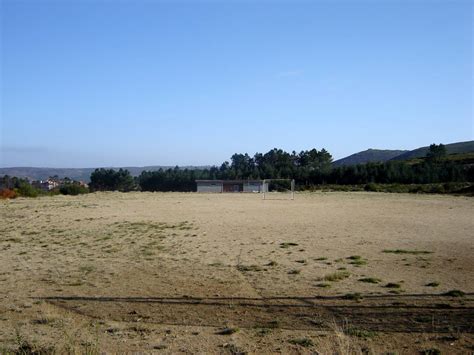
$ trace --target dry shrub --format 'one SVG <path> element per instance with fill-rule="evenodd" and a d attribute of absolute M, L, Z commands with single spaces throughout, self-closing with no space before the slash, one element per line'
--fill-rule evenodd
<path fill-rule="evenodd" d="M 3 199 L 13 199 L 17 197 L 17 193 L 13 190 L 11 189 L 5 188 L 0 190 L 0 198 Z"/>

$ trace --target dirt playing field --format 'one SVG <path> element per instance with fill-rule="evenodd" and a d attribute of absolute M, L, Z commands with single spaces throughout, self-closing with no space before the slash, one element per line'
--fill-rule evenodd
<path fill-rule="evenodd" d="M 78 197 L 60 196 L 0 201 L 0 351 L 37 350 L 56 352 L 120 352 L 129 351 L 177 353 L 350 353 L 437 353 L 471 353 L 474 348 L 474 198 L 452 196 L 334 192 L 297 194 L 295 199 L 262 200 L 259 194 L 132 193 L 95 193 Z"/>

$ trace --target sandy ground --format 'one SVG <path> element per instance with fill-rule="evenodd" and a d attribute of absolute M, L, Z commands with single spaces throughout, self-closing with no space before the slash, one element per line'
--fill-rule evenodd
<path fill-rule="evenodd" d="M 39 350 L 56 352 L 139 351 L 145 352 L 230 353 L 414 353 L 437 348 L 443 353 L 468 353 L 474 351 L 474 198 L 450 196 L 335 192 L 331 193 L 300 193 L 293 202 L 283 195 L 274 200 L 264 200 L 257 194 L 137 193 L 96 193 L 78 197 L 62 196 L 0 201 L 0 350 Z M 463 290 L 465 297 L 450 297 L 441 295 L 451 290 Z"/>

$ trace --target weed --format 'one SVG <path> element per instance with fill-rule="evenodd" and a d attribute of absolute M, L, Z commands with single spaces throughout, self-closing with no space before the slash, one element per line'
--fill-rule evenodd
<path fill-rule="evenodd" d="M 372 338 L 376 336 L 376 334 L 375 332 L 357 328 L 351 327 L 343 331 L 348 335 L 353 336 L 365 339 Z"/>
<path fill-rule="evenodd" d="M 388 283 L 383 287 L 390 288 L 394 288 L 398 289 L 402 287 L 401 286 L 399 283 L 388 282 L 390 283 Z"/>
<path fill-rule="evenodd" d="M 219 266 L 223 266 L 224 265 L 220 262 L 215 262 L 208 265 L 211 266 L 215 266 L 215 267 Z"/>
<path fill-rule="evenodd" d="M 382 251 L 385 253 L 404 254 L 420 255 L 421 254 L 431 254 L 434 252 L 423 250 L 412 250 L 396 249 L 394 250 L 386 249 Z"/>
<path fill-rule="evenodd" d="M 358 301 L 363 298 L 361 294 L 359 293 L 349 293 L 342 296 L 343 299 L 350 300 Z"/>
<path fill-rule="evenodd" d="M 307 338 L 296 338 L 298 339 L 293 339 L 289 340 L 289 343 L 296 345 L 298 345 L 304 347 L 310 347 L 314 346 L 314 344 L 312 340 Z"/>
<path fill-rule="evenodd" d="M 254 271 L 256 272 L 264 270 L 259 266 L 257 265 L 238 265 L 237 268 L 239 271 L 244 272 L 249 272 Z"/>
<path fill-rule="evenodd" d="M 441 355 L 441 351 L 439 349 L 435 348 L 428 348 L 430 349 L 425 349 L 420 351 L 420 354 L 423 355 Z"/>
<path fill-rule="evenodd" d="M 145 256 L 153 256 L 154 254 L 154 252 L 150 250 L 142 250 L 142 255 Z M 105 252 L 109 252 L 109 253 L 113 251 L 111 250 L 104 250 Z"/>
<path fill-rule="evenodd" d="M 91 272 L 95 270 L 95 267 L 90 265 L 84 265 L 86 266 L 81 266 L 79 269 L 79 271 L 85 273 L 85 274 L 89 274 Z"/>
<path fill-rule="evenodd" d="M 254 329 L 260 329 L 260 333 L 265 334 L 269 333 L 271 329 L 275 329 L 280 327 L 280 324 L 278 320 L 274 320 L 258 324 L 255 327 L 254 325 Z"/>
<path fill-rule="evenodd" d="M 64 284 L 64 286 L 81 286 L 85 283 L 83 281 L 77 280 L 79 281 L 75 281 L 68 283 Z"/>
<path fill-rule="evenodd" d="M 322 280 L 326 281 L 337 282 L 335 281 L 340 281 L 349 277 L 350 275 L 350 273 L 346 271 L 339 271 L 331 274 L 325 275 L 322 279 Z"/>
<path fill-rule="evenodd" d="M 443 294 L 444 296 L 457 297 L 461 297 L 465 296 L 465 292 L 464 292 L 460 290 L 451 290 Z"/>
<path fill-rule="evenodd" d="M 367 260 L 363 259 L 361 256 L 357 255 L 353 255 L 346 258 L 346 259 L 351 260 L 350 264 L 357 266 L 365 265 L 367 264 Z"/>
<path fill-rule="evenodd" d="M 429 287 L 437 287 L 441 284 L 438 282 L 431 282 L 429 283 L 428 283 L 424 286 Z"/>
<path fill-rule="evenodd" d="M 301 263 L 302 264 L 306 263 L 306 260 L 302 259 L 300 260 L 295 260 L 296 263 Z"/>
<path fill-rule="evenodd" d="M 433 322 L 433 318 L 429 316 L 418 316 L 414 318 L 415 321 L 421 323 L 428 323 Z"/>
<path fill-rule="evenodd" d="M 323 288 L 330 288 L 331 286 L 330 284 L 326 283 L 320 283 L 315 285 L 318 287 Z"/>
<path fill-rule="evenodd" d="M 328 259 L 327 257 L 319 257 L 314 259 L 316 261 L 324 261 Z"/>
<path fill-rule="evenodd" d="M 32 324 L 43 325 L 49 324 L 52 320 L 50 318 L 43 316 L 42 317 L 35 319 L 31 321 Z"/>
<path fill-rule="evenodd" d="M 358 255 L 355 255 L 347 257 L 347 259 L 352 260 L 358 260 L 362 259 L 362 257 Z"/>
<path fill-rule="evenodd" d="M 239 331 L 239 329 L 237 328 L 232 328 L 226 327 L 216 332 L 216 334 L 221 335 L 230 335 L 235 333 Z"/>
<path fill-rule="evenodd" d="M 289 248 L 291 246 L 298 246 L 298 244 L 297 243 L 289 242 L 283 242 L 285 243 L 280 243 L 280 248 Z"/>
<path fill-rule="evenodd" d="M 264 336 L 270 333 L 271 333 L 272 330 L 267 328 L 262 328 L 258 330 L 257 333 L 260 336 Z"/>
<path fill-rule="evenodd" d="M 360 266 L 365 265 L 367 264 L 367 260 L 361 259 L 357 260 L 354 260 L 350 262 L 351 265 Z"/>
<path fill-rule="evenodd" d="M 376 284 L 381 282 L 381 280 L 377 278 L 368 277 L 366 278 L 362 278 L 357 281 L 368 283 Z"/>
<path fill-rule="evenodd" d="M 280 326 L 280 322 L 277 320 L 273 320 L 266 323 L 266 327 L 269 328 L 273 328 L 273 329 L 281 327 Z"/>
<path fill-rule="evenodd" d="M 247 352 L 240 348 L 234 344 L 231 344 L 227 343 L 222 345 L 222 347 L 226 349 L 232 355 L 247 355 Z"/>

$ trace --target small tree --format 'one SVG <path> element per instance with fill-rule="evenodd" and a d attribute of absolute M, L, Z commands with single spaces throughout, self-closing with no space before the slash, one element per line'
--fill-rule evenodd
<path fill-rule="evenodd" d="M 438 162 L 444 157 L 447 155 L 446 147 L 442 144 L 437 145 L 435 144 L 431 144 L 427 153 L 426 156 L 428 160 L 434 162 Z"/>

